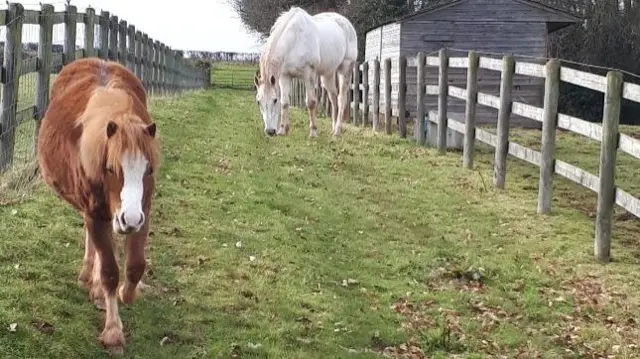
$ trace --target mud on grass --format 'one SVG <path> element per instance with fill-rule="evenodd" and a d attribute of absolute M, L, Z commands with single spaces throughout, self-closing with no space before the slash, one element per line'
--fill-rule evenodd
<path fill-rule="evenodd" d="M 579 208 L 595 197 L 560 180 L 552 216 L 536 216 L 537 170 L 518 161 L 509 161 L 506 191 L 495 191 L 491 183 L 491 153 L 479 147 L 476 171 L 463 171 L 459 152 L 439 157 L 433 149 L 416 147 L 409 141 L 349 126 L 342 140 L 329 139 L 330 120 L 319 119 L 320 138 L 308 140 L 308 123 L 302 110 L 293 112 L 291 137 L 265 139 L 251 92 L 214 89 L 177 99 L 154 100 L 151 107 L 162 137 L 164 158 L 153 208 L 148 271 L 145 282 L 151 286 L 133 306 L 121 308 L 127 342 L 124 358 L 187 358 L 501 358 L 636 357 L 640 351 L 633 343 L 638 336 L 639 291 L 636 257 L 638 221 L 615 222 L 614 254 L 616 261 L 606 266 L 594 262 L 592 254 L 593 220 Z M 26 358 L 106 358 L 97 340 L 103 315 L 93 308 L 75 281 L 82 258 L 82 223 L 78 215 L 40 185 L 25 203 L 0 208 L 0 356 Z"/>

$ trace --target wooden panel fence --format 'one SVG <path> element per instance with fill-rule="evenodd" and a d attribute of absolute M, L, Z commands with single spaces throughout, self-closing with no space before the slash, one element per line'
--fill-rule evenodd
<path fill-rule="evenodd" d="M 502 190 L 505 186 L 507 154 L 539 167 L 538 199 L 537 212 L 543 214 L 551 212 L 554 174 L 559 175 L 597 193 L 597 210 L 595 222 L 594 256 L 602 261 L 610 261 L 613 209 L 616 204 L 640 219 L 640 200 L 615 184 L 617 150 L 640 160 L 640 140 L 619 132 L 621 103 L 623 99 L 640 103 L 640 85 L 624 82 L 621 71 L 613 70 L 602 76 L 562 66 L 558 59 L 550 59 L 544 64 L 515 61 L 513 56 L 505 55 L 502 60 L 479 55 L 471 50 L 466 57 L 449 57 L 447 49 L 441 49 L 437 55 L 420 53 L 408 58 L 401 56 L 398 62 L 400 77 L 400 100 L 406 99 L 401 93 L 407 91 L 403 77 L 407 67 L 417 67 L 417 117 L 414 121 L 414 141 L 420 145 L 433 145 L 442 153 L 446 152 L 451 134 L 462 137 L 462 165 L 469 169 L 473 168 L 474 142 L 479 141 L 495 148 L 493 185 Z M 393 110 L 398 116 L 392 120 L 391 101 L 384 101 L 384 108 L 380 108 L 380 95 L 388 98 L 390 83 L 386 82 L 386 88 L 380 89 L 380 77 L 389 78 L 390 59 L 359 64 L 353 77 L 355 82 L 352 106 L 352 123 L 365 127 L 371 118 L 374 131 L 380 131 L 379 119 L 384 119 L 386 132 L 390 134 L 394 120 L 401 138 L 407 136 L 406 126 L 408 114 L 402 110 L 406 104 L 401 103 Z M 559 88 L 561 81 L 604 93 L 603 124 L 590 122 L 558 112 Z M 600 142 L 599 176 L 555 158 L 557 128 L 572 132 Z M 512 113 L 542 123 L 542 141 L 540 150 L 528 148 L 509 140 L 509 120 Z M 514 100 L 511 95 L 513 74 L 545 79 L 543 108 Z M 478 72 L 480 68 L 501 72 L 500 96 L 491 95 L 477 91 Z M 475 112 L 478 105 L 487 106 L 498 110 L 496 133 L 492 133 L 475 125 Z M 465 88 L 449 85 L 447 79 L 448 68 L 467 68 L 467 83 Z M 466 101 L 464 117 L 456 118 L 447 114 L 447 104 L 450 97 Z M 439 85 L 425 85 L 424 76 L 427 71 L 439 71 Z M 437 109 L 425 109 L 425 99 L 427 95 L 438 96 Z M 305 107 L 304 96 L 294 92 L 291 97 L 293 106 Z M 321 95 L 320 105 L 326 111 L 325 91 L 318 88 L 317 92 Z M 294 91 L 304 91 L 300 81 L 296 80 Z M 368 69 L 373 67 L 374 77 L 369 82 Z M 372 103 L 362 104 L 361 99 L 367 100 L 372 92 Z"/>
<path fill-rule="evenodd" d="M 153 40 L 134 26 L 104 10 L 97 14 L 94 9 L 88 7 L 84 13 L 78 12 L 75 6 L 67 5 L 64 12 L 55 12 L 53 5 L 43 4 L 40 10 L 28 10 L 18 3 L 9 3 L 8 9 L 0 10 L 0 25 L 6 29 L 6 34 L 0 80 L 2 93 L 2 112 L 0 116 L 0 177 L 14 166 L 14 160 L 16 129 L 23 123 L 35 120 L 35 138 L 38 134 L 39 122 L 43 116 L 48 104 L 51 79 L 65 65 L 82 57 L 97 57 L 107 60 L 117 61 L 131 69 L 143 82 L 150 96 L 177 94 L 188 90 L 206 87 L 210 85 L 210 72 L 197 68 L 190 64 L 180 51 L 173 50 L 161 42 Z M 23 25 L 38 25 L 37 50 L 29 52 L 29 44 L 23 43 Z M 21 78 L 36 75 L 32 98 L 19 91 Z M 61 51 L 53 42 L 53 28 L 59 24 L 64 26 L 64 39 Z M 82 24 L 84 44 L 77 44 L 78 24 Z M 28 157 L 33 161 L 33 155 Z"/>

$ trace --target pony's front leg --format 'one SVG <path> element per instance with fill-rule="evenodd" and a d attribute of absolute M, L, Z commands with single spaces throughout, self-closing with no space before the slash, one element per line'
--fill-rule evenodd
<path fill-rule="evenodd" d="M 127 236 L 125 246 L 125 264 L 126 268 L 124 284 L 120 288 L 118 293 L 121 301 L 125 304 L 132 304 L 139 294 L 139 285 L 142 285 L 141 279 L 146 269 L 145 248 L 148 240 L 149 226 L 149 215 L 145 212 L 146 221 L 140 231 Z"/>
<path fill-rule="evenodd" d="M 85 222 L 85 227 L 84 225 L 85 233 L 85 248 L 82 266 L 81 270 L 78 277 L 78 281 L 81 286 L 87 289 L 91 290 L 92 284 L 93 267 L 95 259 L 95 249 L 91 238 Z"/>
<path fill-rule="evenodd" d="M 123 326 L 119 315 L 117 295 L 117 291 L 119 280 L 119 270 L 114 251 L 114 245 L 112 237 L 112 228 L 111 223 L 97 220 L 89 219 L 87 224 L 88 232 L 93 241 L 96 253 L 93 271 L 95 274 L 99 273 L 100 277 L 99 281 L 94 280 L 92 292 L 96 290 L 97 285 L 101 285 L 105 311 L 105 319 L 104 328 L 99 337 L 102 344 L 113 354 L 122 354 L 125 343 L 125 338 L 123 332 Z"/>
<path fill-rule="evenodd" d="M 289 120 L 290 94 L 290 79 L 285 77 L 281 77 L 280 80 L 280 89 L 281 87 L 280 102 L 281 109 L 280 113 L 281 117 L 280 120 L 281 120 L 279 129 L 277 133 L 279 135 L 288 135 L 290 130 Z"/>

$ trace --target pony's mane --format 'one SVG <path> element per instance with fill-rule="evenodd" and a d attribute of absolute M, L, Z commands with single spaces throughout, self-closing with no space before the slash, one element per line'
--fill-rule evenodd
<path fill-rule="evenodd" d="M 293 6 L 287 11 L 281 13 L 272 26 L 270 30 L 270 35 L 267 40 L 260 58 L 260 75 L 263 82 L 269 82 L 265 80 L 271 75 L 275 73 L 277 68 L 281 61 L 281 58 L 272 56 L 272 52 L 276 45 L 290 19 L 296 14 L 305 13 L 305 11 L 299 7 Z"/>
<path fill-rule="evenodd" d="M 96 179 L 100 178 L 105 166 L 111 167 L 115 173 L 119 175 L 121 165 L 120 160 L 125 151 L 129 151 L 133 154 L 142 153 L 154 169 L 159 163 L 159 147 L 155 138 L 150 136 L 146 133 L 147 124 L 134 111 L 134 100 L 126 90 L 115 87 L 118 82 L 112 81 L 105 87 L 96 88 L 89 100 L 83 115 L 76 120 L 76 126 L 82 126 L 82 133 L 79 142 L 80 157 L 83 169 L 88 177 Z M 111 120 L 118 126 L 112 138 L 107 139 L 107 126 Z"/>

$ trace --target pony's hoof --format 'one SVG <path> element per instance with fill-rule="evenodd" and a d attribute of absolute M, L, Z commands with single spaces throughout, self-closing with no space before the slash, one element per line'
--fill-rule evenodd
<path fill-rule="evenodd" d="M 125 340 L 124 335 L 121 329 L 116 327 L 110 328 L 105 328 L 101 334 L 99 339 L 102 344 L 108 351 L 111 355 L 118 356 L 122 355 L 124 352 Z"/>
<path fill-rule="evenodd" d="M 139 290 L 137 286 L 132 289 L 127 285 L 125 284 L 120 287 L 118 291 L 118 296 L 121 302 L 128 305 L 133 303 L 139 294 Z"/>
<path fill-rule="evenodd" d="M 94 307 L 95 306 L 98 310 L 105 311 L 106 311 L 106 304 L 104 298 L 97 298 L 93 300 Z"/>
<path fill-rule="evenodd" d="M 81 274 L 80 274 L 77 280 L 77 282 L 80 287 L 84 289 L 89 289 L 92 287 L 92 283 L 91 278 L 92 277 Z"/>
<path fill-rule="evenodd" d="M 140 291 L 144 291 L 150 289 L 151 287 L 152 286 L 145 283 L 144 284 L 142 280 L 140 282 L 139 280 L 137 287 Z"/>
<path fill-rule="evenodd" d="M 103 292 L 100 288 L 96 288 L 96 286 L 93 286 L 90 291 L 89 295 L 90 299 L 98 310 L 106 310 L 106 304 Z"/>
<path fill-rule="evenodd" d="M 311 130 L 309 136 L 311 138 L 317 138 L 318 136 L 317 131 L 315 130 Z"/>

